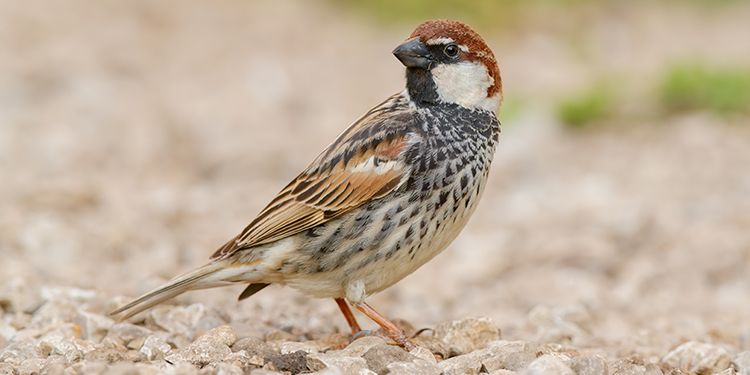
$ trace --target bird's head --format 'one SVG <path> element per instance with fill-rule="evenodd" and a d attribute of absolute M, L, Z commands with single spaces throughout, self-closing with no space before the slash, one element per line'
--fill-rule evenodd
<path fill-rule="evenodd" d="M 502 85 L 499 68 L 493 53 L 479 34 L 465 24 L 458 21 L 442 20 L 432 20 L 419 25 L 405 42 L 398 46 L 393 53 L 407 69 L 407 89 L 412 100 L 418 103 L 452 103 L 471 109 L 480 109 L 496 111 L 500 103 L 502 95 Z"/>

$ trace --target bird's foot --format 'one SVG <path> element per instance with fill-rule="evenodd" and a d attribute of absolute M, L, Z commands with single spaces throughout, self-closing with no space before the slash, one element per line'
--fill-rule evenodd
<path fill-rule="evenodd" d="M 357 332 L 352 334 L 351 337 L 350 342 L 356 341 L 357 339 L 368 336 L 372 336 L 379 337 L 387 339 L 388 337 L 383 334 L 381 330 L 360 330 Z"/>

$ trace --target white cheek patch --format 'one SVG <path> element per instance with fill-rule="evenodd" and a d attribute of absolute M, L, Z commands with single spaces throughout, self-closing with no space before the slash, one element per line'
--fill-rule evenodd
<path fill-rule="evenodd" d="M 490 75 L 485 65 L 479 62 L 467 61 L 451 64 L 440 64 L 433 68 L 431 72 L 436 86 L 438 95 L 441 100 L 448 103 L 454 103 L 470 109 L 480 108 L 492 111 L 496 111 L 499 104 L 498 96 L 487 97 L 488 88 L 494 84 L 494 80 Z"/>

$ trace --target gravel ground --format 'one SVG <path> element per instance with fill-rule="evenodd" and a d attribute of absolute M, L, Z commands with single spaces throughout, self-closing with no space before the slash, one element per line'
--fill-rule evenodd
<path fill-rule="evenodd" d="M 595 79 L 598 71 L 627 69 L 648 78 L 669 59 L 696 53 L 727 61 L 750 61 L 750 48 L 723 39 L 746 26 L 749 9 L 710 13 L 672 12 L 668 29 L 651 8 L 611 14 L 618 28 L 592 24 L 589 59 L 563 48 L 554 28 L 487 37 L 501 59 L 506 91 L 536 99 L 505 124 L 494 169 L 483 203 L 465 231 L 446 252 L 391 289 L 371 298 L 370 303 L 414 333 L 420 348 L 407 354 L 376 335 L 351 341 L 334 301 L 311 299 L 287 288 L 269 287 L 241 304 L 235 300 L 242 286 L 191 293 L 125 322 L 113 322 L 105 312 L 183 271 L 203 263 L 216 247 L 240 230 L 264 204 L 350 121 L 402 86 L 401 68 L 389 52 L 409 29 L 383 29 L 335 9 L 309 2 L 124 2 L 0 2 L 0 45 L 0 90 L 0 362 L 0 374 L 136 373 L 269 374 L 281 372 L 432 374 L 492 373 L 629 374 L 693 373 L 750 374 L 750 233 L 750 132 L 745 119 L 720 118 L 698 113 L 647 120 L 591 132 L 563 132 L 548 109 L 554 97 Z M 595 46 L 617 43 L 616 54 Z M 622 56 L 643 56 L 630 65 Z M 687 36 L 665 43 L 681 32 Z"/>

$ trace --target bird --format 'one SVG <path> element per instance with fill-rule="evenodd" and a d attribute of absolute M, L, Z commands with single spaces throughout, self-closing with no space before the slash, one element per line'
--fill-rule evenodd
<path fill-rule="evenodd" d="M 123 320 L 187 291 L 237 284 L 247 285 L 238 300 L 243 300 L 272 284 L 286 285 L 313 297 L 335 299 L 354 336 L 363 332 L 350 307 L 355 308 L 379 325 L 384 333 L 397 344 L 409 350 L 415 345 L 398 326 L 375 310 L 366 300 L 370 295 L 386 289 L 413 272 L 441 252 L 455 239 L 477 207 L 484 190 L 500 134 L 500 125 L 496 114 L 502 101 L 502 82 L 497 60 L 483 38 L 469 26 L 459 21 L 438 19 L 421 23 L 392 53 L 405 67 L 406 87 L 371 109 L 347 128 L 306 168 L 277 194 L 241 232 L 216 250 L 205 265 L 181 275 L 110 313 Z"/>

